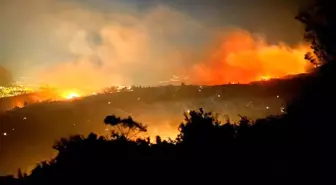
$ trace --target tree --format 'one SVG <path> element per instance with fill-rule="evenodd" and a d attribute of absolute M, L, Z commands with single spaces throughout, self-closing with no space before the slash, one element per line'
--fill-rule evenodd
<path fill-rule="evenodd" d="M 301 91 L 297 94 L 296 98 L 290 105 L 287 111 L 293 121 L 297 123 L 302 123 L 296 128 L 307 128 L 312 133 L 306 133 L 304 137 L 309 140 L 312 140 L 312 136 L 320 132 L 319 135 L 324 137 L 326 135 L 324 129 L 330 128 L 326 130 L 333 130 L 333 112 L 331 108 L 335 106 L 336 100 L 335 95 L 336 91 L 332 87 L 336 82 L 336 65 L 335 61 L 336 51 L 336 18 L 336 10 L 335 12 L 333 6 L 328 0 L 315 0 L 313 4 L 301 10 L 296 18 L 304 24 L 305 28 L 305 39 L 310 42 L 312 48 L 319 62 L 320 67 L 311 75 L 315 78 L 310 79 L 309 83 L 301 88 Z M 311 58 L 312 54 L 308 54 L 307 58 L 313 62 L 317 61 Z M 318 126 L 317 123 L 321 123 Z"/>
<path fill-rule="evenodd" d="M 303 23 L 305 27 L 305 33 L 304 37 L 307 41 L 311 43 L 311 46 L 317 59 L 310 53 L 306 54 L 306 58 L 312 62 L 317 65 L 324 64 L 331 62 L 335 63 L 334 62 L 336 54 L 336 21 L 334 17 L 336 17 L 336 13 L 332 4 L 327 0 L 316 0 L 313 4 L 301 10 L 296 17 L 299 21 Z"/>
<path fill-rule="evenodd" d="M 110 125 L 117 128 L 117 131 L 120 133 L 114 133 L 114 136 L 121 135 L 119 136 L 123 137 L 127 139 L 132 139 L 130 138 L 134 137 L 141 132 L 145 132 L 147 131 L 147 127 L 144 125 L 133 120 L 132 117 L 129 116 L 128 118 L 122 119 L 119 117 L 114 116 L 116 115 L 110 115 L 105 118 L 104 121 L 105 124 Z"/>
<path fill-rule="evenodd" d="M 308 60 L 318 65 L 317 71 L 310 75 L 313 77 L 301 88 L 293 102 L 291 102 L 288 108 L 286 119 L 290 124 L 292 135 L 292 142 L 298 145 L 294 148 L 296 156 L 293 160 L 301 170 L 301 175 L 308 177 L 316 177 L 320 184 L 322 179 L 329 183 L 328 180 L 333 177 L 330 170 L 336 163 L 334 157 L 336 153 L 329 147 L 335 145 L 336 141 L 335 131 L 336 129 L 336 122 L 334 116 L 334 109 L 336 102 L 335 96 L 336 92 L 332 85 L 336 83 L 336 65 L 335 61 L 336 51 L 336 18 L 336 12 L 331 1 L 325 0 L 315 0 L 312 4 L 300 10 L 296 19 L 303 23 L 305 30 L 304 38 L 310 43 L 313 50 L 313 54 L 309 53 L 305 56 Z"/>
<path fill-rule="evenodd" d="M 206 144 L 212 141 L 215 136 L 214 134 L 215 132 L 215 128 L 219 126 L 221 124 L 217 117 L 215 116 L 210 112 L 204 112 L 202 108 L 200 108 L 199 111 L 191 111 L 188 113 L 184 113 L 185 119 L 185 123 L 180 124 L 179 128 L 180 132 L 178 136 L 178 140 L 183 142 L 184 144 L 191 145 L 197 145 Z"/>
<path fill-rule="evenodd" d="M 24 174 L 22 173 L 21 169 L 18 169 L 18 177 L 19 179 L 23 179 L 24 178 Z"/>

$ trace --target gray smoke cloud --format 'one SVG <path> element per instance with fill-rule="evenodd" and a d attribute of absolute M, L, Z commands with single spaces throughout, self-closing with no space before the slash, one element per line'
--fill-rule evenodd
<path fill-rule="evenodd" d="M 3 18 L 7 26 L 2 34 L 10 37 L 4 42 L 9 43 L 6 49 L 7 63 L 16 73 L 35 77 L 35 83 L 48 83 L 53 85 L 72 86 L 85 83 L 89 86 L 99 87 L 108 84 L 126 84 L 149 83 L 157 82 L 161 78 L 166 78 L 172 75 L 171 71 L 185 61 L 184 53 L 191 49 L 182 40 L 190 40 L 198 34 L 206 31 L 201 25 L 191 18 L 169 7 L 159 5 L 142 12 L 101 12 L 95 9 L 76 3 L 70 3 L 62 1 L 48 0 L 23 1 L 15 0 L 9 1 L 2 7 L 7 18 Z M 19 37 L 13 38 L 13 34 Z"/>
<path fill-rule="evenodd" d="M 295 6 L 290 3 L 266 3 L 269 1 L 255 1 L 251 3 L 240 1 L 188 1 L 138 1 L 132 0 L 122 1 L 96 0 L 77 1 L 53 0 L 5 0 L 1 1 L 0 32 L 0 62 L 11 70 L 16 80 L 21 76 L 28 76 L 25 83 L 47 84 L 69 88 L 74 88 L 86 86 L 93 89 L 104 87 L 108 85 L 137 84 L 155 84 L 172 76 L 182 71 L 188 71 L 189 67 L 200 60 L 209 43 L 213 42 L 215 35 L 229 27 L 239 27 L 248 31 L 264 33 L 271 40 L 297 43 L 299 40 L 297 34 L 301 36 L 300 25 L 293 19 Z"/>

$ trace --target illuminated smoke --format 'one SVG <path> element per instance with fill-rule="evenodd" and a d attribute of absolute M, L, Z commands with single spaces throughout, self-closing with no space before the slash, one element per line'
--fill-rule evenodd
<path fill-rule="evenodd" d="M 74 91 L 82 95 L 89 94 L 110 85 L 150 85 L 174 83 L 178 80 L 206 84 L 220 84 L 232 82 L 246 83 L 251 81 L 305 72 L 307 64 L 303 57 L 308 48 L 304 45 L 291 48 L 284 44 L 274 45 L 268 45 L 264 38 L 252 36 L 249 32 L 242 30 L 229 31 L 225 28 L 220 31 L 225 33 L 218 37 L 218 30 L 191 16 L 181 10 L 164 5 L 155 5 L 144 10 L 140 10 L 127 3 L 115 2 L 110 2 L 113 11 L 102 11 L 98 9 L 76 1 L 36 0 L 29 1 L 7 0 L 1 8 L 4 16 L 0 18 L 14 24 L 8 24 L 4 21 L 0 22 L 2 36 L 9 44 L 4 44 L 11 52 L 6 53 L 8 65 L 16 76 L 25 76 L 32 77 L 22 83 L 39 84 L 46 84 L 57 87 L 66 91 Z M 206 47 L 212 39 L 216 40 L 211 47 Z"/>
<path fill-rule="evenodd" d="M 280 43 L 276 45 L 269 45 L 263 36 L 254 36 L 246 31 L 237 29 L 224 33 L 216 42 L 215 47 L 211 48 L 203 61 L 193 66 L 190 76 L 191 76 L 192 83 L 205 84 L 245 83 L 260 80 L 267 80 L 273 78 L 280 78 L 289 75 L 304 73 L 313 67 L 308 61 L 304 59 L 304 55 L 309 51 L 309 45 L 301 44 L 294 47 L 289 47 L 284 43 Z"/>
<path fill-rule="evenodd" d="M 0 86 L 5 86 L 10 85 L 13 81 L 11 72 L 7 70 L 7 69 L 0 65 Z"/>

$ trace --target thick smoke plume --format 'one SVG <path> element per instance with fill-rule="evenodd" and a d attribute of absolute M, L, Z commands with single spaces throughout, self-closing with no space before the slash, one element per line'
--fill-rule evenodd
<path fill-rule="evenodd" d="M 280 78 L 289 75 L 304 73 L 309 71 L 314 66 L 302 57 L 310 50 L 309 45 L 301 44 L 290 47 L 284 43 L 274 44 L 268 44 L 266 38 L 261 35 L 255 35 L 243 30 L 235 29 L 225 33 L 217 38 L 214 45 L 203 60 L 192 68 L 191 73 L 191 81 L 194 83 L 213 85 L 214 84 L 237 83 L 247 83 L 258 80 L 266 80 L 272 78 Z"/>
<path fill-rule="evenodd" d="M 2 56 L 7 65 L 14 73 L 16 80 L 20 80 L 24 83 L 45 84 L 65 89 L 73 89 L 84 93 L 95 91 L 110 85 L 154 85 L 175 75 L 188 76 L 192 83 L 213 84 L 221 84 L 231 82 L 237 82 L 244 83 L 259 79 L 265 76 L 279 77 L 289 74 L 305 72 L 307 63 L 303 58 L 304 53 L 309 49 L 305 46 L 289 47 L 283 43 L 278 45 L 269 45 L 263 37 L 254 37 L 252 33 L 242 30 L 233 30 L 211 26 L 178 9 L 161 4 L 154 4 L 146 8 L 141 9 L 131 4 L 119 1 L 96 1 L 100 6 L 94 6 L 77 1 L 35 0 L 28 1 L 14 0 L 5 0 L 1 2 L 1 22 L 1 35 L 4 39 L 3 45 L 5 45 Z M 27 77 L 22 80 L 21 76 Z"/>

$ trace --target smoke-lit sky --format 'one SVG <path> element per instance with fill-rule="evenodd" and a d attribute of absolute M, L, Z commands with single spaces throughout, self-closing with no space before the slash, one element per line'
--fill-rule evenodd
<path fill-rule="evenodd" d="M 0 63 L 11 71 L 16 80 L 23 80 L 18 77 L 32 77 L 24 81 L 38 83 L 48 83 L 70 87 L 83 82 L 88 86 L 101 87 L 107 84 L 149 84 L 168 79 L 175 74 L 188 71 L 190 67 L 201 61 L 218 35 L 232 28 L 239 29 L 251 35 L 257 33 L 265 35 L 269 43 L 284 42 L 288 44 L 296 44 L 302 40 L 301 26 L 294 18 L 298 4 L 288 0 L 269 1 L 265 0 L 106 0 L 0 0 Z"/>

